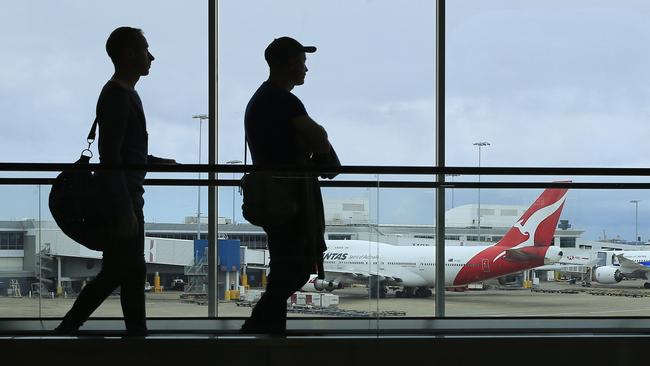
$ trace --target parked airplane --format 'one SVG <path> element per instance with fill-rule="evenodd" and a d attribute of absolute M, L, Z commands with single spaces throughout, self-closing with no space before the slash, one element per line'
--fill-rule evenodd
<path fill-rule="evenodd" d="M 620 251 L 616 252 L 598 252 L 599 262 L 605 262 L 607 265 L 602 265 L 596 268 L 594 272 L 594 281 L 604 284 L 612 284 L 620 282 L 624 277 L 629 278 L 637 278 L 650 280 L 650 251 Z M 650 282 L 645 282 L 643 287 L 650 290 Z"/>
<path fill-rule="evenodd" d="M 562 258 L 563 252 L 558 248 L 551 245 L 557 225 L 566 197 L 567 189 L 546 189 L 511 228 L 499 242 L 490 246 L 450 246 L 445 248 L 445 287 L 465 286 L 470 283 L 482 281 L 557 262 Z M 314 274 L 302 289 L 306 291 L 334 290 L 353 283 L 369 284 L 371 296 L 381 296 L 386 293 L 386 286 L 400 286 L 404 290 L 395 292 L 397 297 L 429 297 L 435 281 L 435 246 L 417 246 L 409 247 L 357 240 L 327 240 L 328 249 L 324 255 L 325 280 L 319 280 Z"/>

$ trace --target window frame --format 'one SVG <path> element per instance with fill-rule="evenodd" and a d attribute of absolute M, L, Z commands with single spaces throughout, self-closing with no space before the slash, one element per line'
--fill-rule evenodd
<path fill-rule="evenodd" d="M 605 176 L 611 177 L 650 176 L 650 169 L 634 168 L 579 168 L 499 167 L 483 168 L 447 167 L 445 160 L 445 0 L 436 0 L 436 137 L 436 165 L 429 167 L 362 166 L 345 166 L 335 170 L 341 173 L 423 175 L 432 177 L 431 181 L 329 181 L 321 182 L 324 187 L 415 188 L 436 190 L 436 238 L 445 238 L 445 193 L 447 189 L 462 188 L 500 188 L 519 189 L 542 188 L 622 189 L 650 189 L 650 183 L 620 183 L 614 182 L 572 183 L 516 182 L 459 182 L 447 181 L 447 176 L 459 175 L 530 176 L 560 175 Z M 435 317 L 411 317 L 396 319 L 377 318 L 367 319 L 334 319 L 326 318 L 288 319 L 295 329 L 322 329 L 334 331 L 347 330 L 381 332 L 442 332 L 451 333 L 508 331 L 517 330 L 529 332 L 557 332 L 569 329 L 597 329 L 601 331 L 623 330 L 644 332 L 650 325 L 650 317 L 604 318 L 559 318 L 553 317 L 519 318 L 458 318 L 445 316 L 444 266 L 436 266 Z M 217 165 L 219 124 L 218 117 L 218 2 L 208 1 L 209 37 L 209 160 L 207 165 L 190 164 L 179 166 L 149 168 L 140 166 L 120 167 L 157 172 L 208 172 L 208 179 L 147 179 L 146 185 L 187 186 L 208 186 L 208 256 L 218 258 L 217 240 L 219 233 L 216 220 L 218 205 L 218 188 L 239 185 L 238 179 L 218 179 L 219 173 L 243 173 L 260 170 L 253 166 Z M 209 266 L 208 317 L 173 319 L 149 318 L 154 332 L 171 332 L 186 330 L 201 332 L 236 331 L 241 323 L 241 318 L 218 318 L 217 285 L 217 267 L 214 261 Z M 5 319 L 0 319 L 0 333 L 45 330 L 53 328 L 58 320 L 36 318 L 24 319 Z M 0 163 L 0 172 L 53 172 L 73 168 L 72 164 Z M 53 178 L 0 178 L 0 185 L 47 185 L 53 183 Z M 90 329 L 105 330 L 121 328 L 121 319 L 103 318 L 89 321 Z M 445 251 L 444 240 L 436 240 L 436 263 L 445 263 Z M 312 169 L 297 169 L 293 167 L 277 167 L 282 170 L 316 171 Z M 94 164 L 86 169 L 103 169 Z"/>

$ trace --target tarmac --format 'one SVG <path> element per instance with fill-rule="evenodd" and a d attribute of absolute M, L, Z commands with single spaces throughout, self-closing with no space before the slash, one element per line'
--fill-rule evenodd
<path fill-rule="evenodd" d="M 643 280 L 627 280 L 615 285 L 604 285 L 594 284 L 590 287 L 583 287 L 579 284 L 571 284 L 564 282 L 544 282 L 536 289 L 493 288 L 485 290 L 470 290 L 463 292 L 445 291 L 446 317 L 519 317 L 538 316 L 585 317 L 650 316 L 650 290 L 643 289 Z M 338 309 L 346 311 L 317 314 L 304 312 L 291 312 L 289 316 L 303 317 L 308 316 L 348 316 L 362 313 L 371 314 L 382 313 L 389 316 L 424 317 L 435 315 L 435 305 L 434 298 L 396 298 L 391 290 L 385 299 L 369 299 L 366 287 L 354 287 L 332 292 L 338 295 L 340 303 Z M 62 317 L 75 301 L 73 297 L 20 298 L 0 297 L 0 316 L 6 318 Z M 183 301 L 180 297 L 182 292 L 169 291 L 161 293 L 147 293 L 147 317 L 207 317 L 207 305 Z M 248 317 L 252 308 L 248 306 L 238 306 L 236 301 L 219 301 L 218 306 L 218 317 Z M 100 317 L 122 317 L 119 296 L 110 296 L 93 315 Z"/>

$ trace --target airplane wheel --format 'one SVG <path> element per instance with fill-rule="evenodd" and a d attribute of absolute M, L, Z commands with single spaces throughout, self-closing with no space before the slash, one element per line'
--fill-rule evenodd
<path fill-rule="evenodd" d="M 374 299 L 379 298 L 385 298 L 387 293 L 387 289 L 384 287 L 382 287 L 378 289 L 375 287 L 370 287 L 369 290 L 370 298 Z"/>
<path fill-rule="evenodd" d="M 430 297 L 434 294 L 433 293 L 431 290 L 427 289 L 426 292 L 426 297 Z"/>
<path fill-rule="evenodd" d="M 644 283 L 644 288 L 646 289 L 650 289 L 650 284 L 649 282 L 645 282 L 647 283 Z"/>

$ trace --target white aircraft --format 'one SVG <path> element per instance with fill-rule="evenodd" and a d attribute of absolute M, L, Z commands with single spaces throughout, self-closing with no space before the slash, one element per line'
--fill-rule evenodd
<path fill-rule="evenodd" d="M 563 254 L 559 248 L 551 245 L 557 225 L 566 197 L 567 189 L 546 189 L 497 244 L 489 246 L 450 246 L 445 248 L 445 287 L 457 287 L 498 277 L 557 262 L 562 258 Z M 419 246 L 398 246 L 381 243 L 356 240 L 327 240 L 328 249 L 324 255 L 325 279 L 317 279 L 314 274 L 301 290 L 306 291 L 330 291 L 351 284 L 369 284 L 372 297 L 381 296 L 386 293 L 386 286 L 402 286 L 404 291 L 396 291 L 396 297 L 429 297 L 435 281 L 435 247 Z"/>
<path fill-rule="evenodd" d="M 597 267 L 594 273 L 594 280 L 599 283 L 606 284 L 612 284 L 620 282 L 624 277 L 629 278 L 637 278 L 650 280 L 650 251 L 620 251 L 616 252 L 598 252 L 599 259 L 607 262 L 607 265 Z M 645 282 L 643 287 L 650 290 L 650 282 Z"/>

